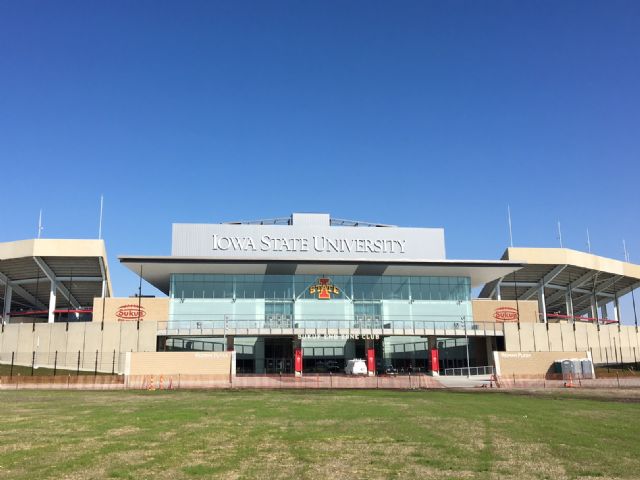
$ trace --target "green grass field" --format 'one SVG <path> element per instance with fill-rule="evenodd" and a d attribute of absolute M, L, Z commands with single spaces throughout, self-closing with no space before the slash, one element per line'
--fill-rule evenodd
<path fill-rule="evenodd" d="M 23 366 L 15 365 L 13 366 L 4 364 L 0 364 L 0 376 L 8 376 L 13 375 L 14 377 L 19 376 L 23 377 L 36 376 L 54 376 L 54 370 L 50 368 L 45 368 L 41 367 L 32 369 L 30 366 Z M 57 376 L 65 376 L 70 375 L 74 376 L 78 374 L 83 375 L 94 375 L 93 371 L 80 370 L 79 372 L 75 370 L 56 369 L 55 372 Z M 109 375 L 109 373 L 96 372 L 95 375 Z"/>
<path fill-rule="evenodd" d="M 155 478 L 237 478 L 282 479 L 477 478 L 521 479 L 608 478 L 640 478 L 640 403 L 619 400 L 579 398 L 570 393 L 519 395 L 492 392 L 394 391 L 221 391 L 100 392 L 1 391 L 3 413 L 0 419 L 0 478 L 22 479 Z"/>

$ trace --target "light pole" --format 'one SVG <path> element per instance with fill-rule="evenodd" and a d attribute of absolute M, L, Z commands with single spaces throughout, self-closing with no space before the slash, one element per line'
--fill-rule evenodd
<path fill-rule="evenodd" d="M 470 373 L 469 352 L 469 338 L 467 332 L 467 325 L 466 316 L 463 316 L 462 318 L 464 322 L 464 326 L 466 345 L 466 353 L 467 373 L 467 378 L 470 378 Z"/>
<path fill-rule="evenodd" d="M 226 315 L 224 316 L 223 335 L 223 351 L 227 351 L 227 333 L 228 316 Z"/>

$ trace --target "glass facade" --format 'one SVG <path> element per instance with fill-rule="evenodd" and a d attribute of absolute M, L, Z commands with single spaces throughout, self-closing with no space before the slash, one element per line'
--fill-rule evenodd
<path fill-rule="evenodd" d="M 316 296 L 311 291 L 310 287 L 316 285 L 321 277 L 317 275 L 252 275 L 172 274 L 171 279 L 170 292 L 171 298 L 188 299 L 298 299 L 312 299 Z M 355 301 L 360 300 L 403 300 L 470 301 L 470 281 L 469 277 L 399 276 L 357 276 L 331 275 L 326 278 L 341 291 L 338 297 L 343 296 Z"/>
<path fill-rule="evenodd" d="M 236 363 L 237 373 L 291 373 L 292 363 L 291 340 L 282 338 L 236 337 L 234 343 L 237 358 Z M 406 336 L 388 336 L 377 342 L 377 369 L 380 370 L 389 365 L 397 369 L 399 373 L 418 372 L 428 371 L 429 365 L 428 339 L 424 337 Z M 353 340 L 334 341 L 320 340 L 302 340 L 304 373 L 342 373 L 349 358 L 363 357 L 364 352 L 358 352 L 358 346 L 363 347 L 363 341 Z M 221 352 L 226 350 L 224 337 L 168 337 L 162 349 L 166 351 L 190 351 Z M 437 338 L 437 344 L 440 354 L 440 369 L 466 367 L 466 353 L 467 339 L 463 338 Z M 469 337 L 468 341 L 471 361 L 470 366 L 489 365 L 484 338 Z"/>
<path fill-rule="evenodd" d="M 337 328 L 447 328 L 447 324 L 471 321 L 470 282 L 469 277 L 424 276 L 270 275 L 172 274 L 170 286 L 170 326 L 179 328 L 181 322 L 199 322 L 202 328 Z"/>

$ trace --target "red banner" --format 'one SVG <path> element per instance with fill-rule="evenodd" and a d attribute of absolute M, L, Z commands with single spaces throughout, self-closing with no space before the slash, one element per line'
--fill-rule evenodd
<path fill-rule="evenodd" d="M 432 348 L 430 352 L 432 371 L 435 372 L 439 372 L 439 358 L 438 349 L 436 348 Z"/>
<path fill-rule="evenodd" d="M 375 350 L 374 348 L 370 348 L 368 349 L 367 350 L 367 366 L 368 370 L 371 374 L 375 372 Z"/>
<path fill-rule="evenodd" d="M 302 358 L 302 349 L 300 348 L 295 348 L 294 352 L 295 356 L 295 371 L 298 372 L 302 372 L 303 365 Z"/>

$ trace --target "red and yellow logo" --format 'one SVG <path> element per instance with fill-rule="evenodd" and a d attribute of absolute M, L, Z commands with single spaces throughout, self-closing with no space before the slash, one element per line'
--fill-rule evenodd
<path fill-rule="evenodd" d="M 333 295 L 339 295 L 340 291 L 338 287 L 332 284 L 328 278 L 318 278 L 318 284 L 309 287 L 309 293 L 312 295 L 317 295 L 317 299 L 331 299 Z"/>

